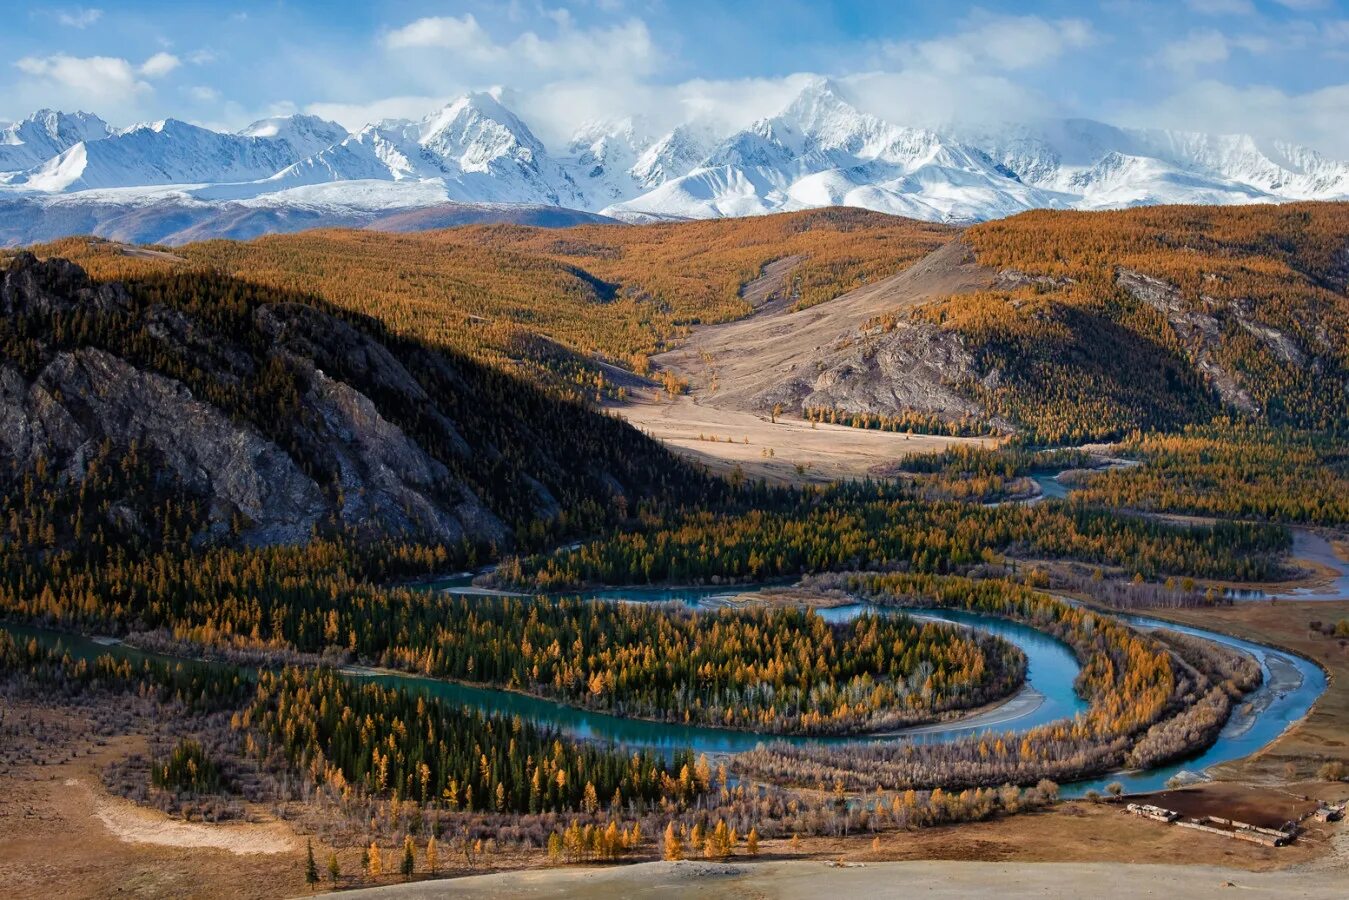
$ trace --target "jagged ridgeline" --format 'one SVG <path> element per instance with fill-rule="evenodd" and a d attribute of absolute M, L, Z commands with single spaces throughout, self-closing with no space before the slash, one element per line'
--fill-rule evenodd
<path fill-rule="evenodd" d="M 379 321 L 335 308 L 315 298 L 203 270 L 147 275 L 121 283 L 95 283 L 68 260 L 13 257 L 0 279 L 0 468 L 8 546 L 38 549 L 178 546 L 208 542 L 253 544 L 306 541 L 314 533 L 413 541 L 446 548 L 446 563 L 467 562 L 495 547 L 534 546 L 659 506 L 714 496 L 719 487 L 622 422 L 451 352 L 391 334 Z"/>
<path fill-rule="evenodd" d="M 340 308 L 377 317 L 394 333 L 451 349 L 574 398 L 616 398 L 654 355 L 684 345 L 683 360 L 655 359 L 681 377 L 715 370 L 720 383 L 701 399 L 725 407 L 741 396 L 755 413 L 783 412 L 871 428 L 967 433 L 1010 430 L 1041 444 L 1117 438 L 1136 430 L 1169 429 L 1228 416 L 1260 424 L 1334 432 L 1349 430 L 1349 204 L 1306 203 L 1281 206 L 1147 208 L 1095 213 L 1036 211 L 962 230 L 854 209 L 831 209 L 725 221 L 550 229 L 480 225 L 411 235 L 329 230 L 237 241 L 208 241 L 163 252 L 71 238 L 38 251 L 77 259 L 99 278 L 138 278 L 175 271 L 219 271 L 276 289 L 313 291 Z M 693 327 L 745 318 L 761 327 L 718 344 L 684 343 Z M 780 360 L 783 341 L 809 333 L 787 364 Z M 811 331 L 820 303 L 830 328 Z"/>
<path fill-rule="evenodd" d="M 560 392 L 581 397 L 612 396 L 625 379 L 591 360 L 597 358 L 641 374 L 647 371 L 647 356 L 676 345 L 692 326 L 741 318 L 772 298 L 803 306 L 819 303 L 901 270 L 955 235 L 953 228 L 854 209 L 837 208 L 744 219 L 627 226 L 552 228 L 473 226 L 407 234 L 327 229 L 244 241 L 212 240 L 161 251 L 127 251 L 121 244 L 74 237 L 34 249 L 39 256 L 62 256 L 80 263 L 97 279 L 123 279 L 192 268 L 219 270 L 270 287 L 316 293 L 339 307 L 380 318 L 391 330 L 511 370 Z M 772 261 L 787 259 L 789 274 L 767 297 L 742 290 Z"/>

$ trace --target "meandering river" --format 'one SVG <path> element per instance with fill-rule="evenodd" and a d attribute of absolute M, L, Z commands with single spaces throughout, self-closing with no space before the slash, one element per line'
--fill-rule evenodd
<path fill-rule="evenodd" d="M 1025 688 L 996 709 L 936 725 L 909 729 L 893 735 L 807 738 L 778 736 L 617 718 L 511 694 L 495 710 L 521 714 L 562 728 L 575 736 L 665 750 L 682 747 L 710 753 L 736 752 L 773 740 L 835 744 L 884 740 L 946 740 L 981 732 L 1023 731 L 1085 711 L 1086 705 L 1072 687 L 1080 667 L 1070 648 L 1055 638 L 1024 625 L 1000 618 L 949 609 L 907 609 L 899 611 L 987 631 L 1018 645 L 1026 655 L 1028 664 Z M 1191 759 L 1145 771 L 1124 772 L 1063 786 L 1064 795 L 1077 796 L 1119 780 L 1129 792 L 1157 790 L 1173 777 L 1185 773 L 1200 776 L 1208 768 L 1253 754 L 1276 739 L 1293 723 L 1304 717 L 1326 688 L 1326 675 L 1318 665 L 1298 655 L 1208 630 L 1183 626 L 1137 615 L 1120 616 L 1135 628 L 1172 630 L 1224 644 L 1251 655 L 1262 665 L 1264 683 L 1243 700 L 1211 747 Z M 609 588 L 586 594 L 588 598 L 627 602 L 680 602 L 705 610 L 724 606 L 727 598 L 760 589 L 756 587 Z M 893 611 L 860 603 L 816 610 L 831 621 L 847 621 L 866 610 Z M 472 593 L 469 575 L 427 585 L 429 589 Z M 430 681 L 438 696 L 458 697 L 459 686 Z M 385 683 L 408 683 L 407 677 L 384 675 Z M 522 711 L 521 701 L 526 701 L 532 716 Z"/>
<path fill-rule="evenodd" d="M 520 693 L 412 675 L 351 668 L 344 673 L 350 678 L 425 693 L 450 703 L 554 727 L 572 737 L 630 747 L 644 747 L 668 753 L 684 747 L 711 754 L 736 753 L 770 741 L 840 744 L 884 740 L 947 741 L 975 733 L 1022 731 L 1081 713 L 1087 706 L 1072 688 L 1080 667 L 1069 646 L 1026 625 L 995 617 L 948 609 L 907 609 L 902 612 L 984 631 L 1014 643 L 1027 655 L 1026 684 L 1004 703 L 954 720 L 878 735 L 801 738 L 629 718 L 577 708 Z M 1169 629 L 1234 647 L 1258 660 L 1265 676 L 1262 685 L 1245 699 L 1210 748 L 1186 761 L 1146 771 L 1118 773 L 1062 787 L 1068 797 L 1120 781 L 1129 792 L 1156 790 L 1181 773 L 1201 774 L 1210 767 L 1250 755 L 1266 746 L 1307 713 L 1327 687 L 1323 669 L 1301 656 L 1222 634 L 1135 615 L 1120 616 L 1141 629 Z M 1328 541 L 1310 530 L 1295 529 L 1294 556 L 1336 571 L 1339 575 L 1319 588 L 1284 592 L 1288 599 L 1349 599 L 1349 565 L 1337 557 Z M 605 589 L 586 596 L 615 602 L 681 602 L 704 610 L 724 606 L 728 598 L 757 588 L 702 587 L 677 589 L 645 588 Z M 59 640 L 73 655 L 91 658 L 105 652 L 134 659 L 162 658 L 113 641 L 69 635 L 21 626 L 0 625 L 18 637 L 35 637 L 48 644 Z M 465 575 L 423 585 L 428 590 L 468 594 L 496 593 L 471 587 L 471 577 Z M 892 610 L 860 603 L 817 610 L 830 621 L 847 621 L 868 609 L 889 614 Z M 1044 497 L 1065 497 L 1071 488 L 1051 472 L 1033 475 Z"/>
<path fill-rule="evenodd" d="M 519 714 L 534 721 L 555 725 L 575 736 L 667 751 L 682 747 L 715 754 L 741 751 L 767 741 L 816 742 L 835 744 L 889 740 L 943 741 L 981 732 L 1023 731 L 1085 711 L 1087 705 L 1072 688 L 1080 667 L 1071 650 L 1062 642 L 1028 626 L 996 617 L 948 609 L 906 609 L 899 612 L 945 621 L 991 633 L 1018 645 L 1026 655 L 1028 664 L 1025 687 L 1001 707 L 954 721 L 912 729 L 890 736 L 789 738 L 739 731 L 642 721 L 589 712 L 518 695 L 401 676 L 371 675 L 386 684 L 415 685 L 453 701 L 493 699 L 490 706 L 471 705 L 490 711 Z M 1184 773 L 1201 774 L 1210 767 L 1250 755 L 1275 740 L 1292 723 L 1304 717 L 1327 687 L 1323 669 L 1300 656 L 1215 632 L 1173 624 L 1141 616 L 1122 616 L 1131 625 L 1145 629 L 1169 629 L 1231 646 L 1258 659 L 1264 674 L 1264 683 L 1244 700 L 1211 747 L 1189 760 L 1145 771 L 1124 772 L 1063 786 L 1064 795 L 1077 796 L 1119 780 L 1130 793 L 1160 789 L 1172 777 Z M 701 609 L 718 608 L 728 598 L 757 588 L 606 588 L 586 595 L 595 599 L 628 602 L 682 602 Z M 864 611 L 893 612 L 861 603 L 816 610 L 830 621 L 848 621 Z M 467 590 L 467 577 L 431 586 L 451 592 Z"/>
<path fill-rule="evenodd" d="M 945 741 L 974 733 L 1022 731 L 1085 711 L 1086 704 L 1072 688 L 1080 668 L 1071 650 L 1059 640 L 1020 623 L 985 615 L 946 609 L 907 609 L 902 612 L 984 631 L 1015 643 L 1028 657 L 1026 685 L 1004 704 L 957 720 L 905 730 L 890 735 L 802 738 L 634 719 L 590 711 L 518 693 L 412 675 L 356 669 L 346 670 L 346 677 L 424 693 L 453 704 L 551 726 L 577 738 L 666 752 L 685 747 L 711 754 L 735 753 L 774 740 L 836 744 L 890 740 Z M 1130 791 L 1154 790 L 1182 771 L 1200 773 L 1211 766 L 1249 755 L 1273 741 L 1292 723 L 1305 716 L 1327 685 L 1325 675 L 1314 663 L 1293 654 L 1202 629 L 1180 626 L 1140 616 L 1123 616 L 1135 627 L 1171 629 L 1235 647 L 1258 659 L 1266 676 L 1263 685 L 1249 696 L 1210 748 L 1189 761 L 1142 772 L 1120 773 L 1063 787 L 1066 795 L 1078 795 L 1118 779 Z M 17 638 L 35 637 L 46 643 L 60 642 L 76 657 L 91 658 L 106 653 L 135 660 L 161 657 L 116 642 L 15 625 L 2 625 Z M 628 602 L 683 602 L 702 609 L 720 607 L 729 594 L 743 594 L 745 589 L 697 588 L 680 590 L 658 589 L 605 590 L 591 595 L 597 599 Z M 847 621 L 866 610 L 893 612 L 861 603 L 819 610 L 830 621 Z M 461 583 L 429 586 L 446 591 L 466 590 Z"/>

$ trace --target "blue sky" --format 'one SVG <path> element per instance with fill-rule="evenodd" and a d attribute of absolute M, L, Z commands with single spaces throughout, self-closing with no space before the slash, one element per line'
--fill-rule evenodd
<path fill-rule="evenodd" d="M 261 116 L 305 110 L 337 119 L 350 128 L 385 115 L 421 115 L 466 89 L 505 88 L 505 98 L 550 142 L 560 141 L 582 120 L 608 114 L 642 112 L 663 126 L 697 113 L 732 127 L 777 110 L 812 74 L 836 77 L 864 108 L 898 121 L 919 124 L 1077 114 L 1127 124 L 1252 133 L 1291 139 L 1346 158 L 1349 150 L 1349 9 L 1337 0 L 1114 0 L 1097 4 L 1058 2 L 848 2 L 660 0 L 584 0 L 577 2 L 249 2 L 222 4 L 159 0 L 62 5 L 11 1 L 0 46 L 0 119 L 16 119 L 41 106 L 95 111 L 116 124 L 173 116 L 216 127 L 238 128 Z"/>

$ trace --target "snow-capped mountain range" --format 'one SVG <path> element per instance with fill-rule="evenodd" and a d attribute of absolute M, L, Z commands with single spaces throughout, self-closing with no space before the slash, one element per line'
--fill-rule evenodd
<path fill-rule="evenodd" d="M 0 243 L 18 243 L 86 230 L 126 239 L 172 242 L 216 235 L 238 236 L 324 224 L 376 225 L 394 215 L 413 223 L 445 221 L 441 214 L 406 215 L 445 206 L 457 222 L 481 217 L 529 221 L 528 210 L 548 211 L 549 223 L 595 219 L 586 212 L 628 221 L 739 216 L 844 204 L 928 220 L 961 222 L 1000 217 L 1033 208 L 1095 209 L 1159 203 L 1237 203 L 1349 198 L 1349 165 L 1287 142 L 1260 142 L 1248 136 L 1125 129 L 1083 119 L 932 130 L 896 124 L 857 109 L 838 86 L 823 79 L 810 84 L 781 112 L 730 135 L 693 121 L 663 133 L 634 117 L 585 124 L 564 148 L 546 148 L 525 122 L 489 93 L 467 94 L 421 120 L 385 120 L 350 134 L 338 124 L 303 115 L 262 120 L 237 133 L 223 133 L 171 119 L 117 130 L 91 114 L 44 110 L 0 130 Z"/>

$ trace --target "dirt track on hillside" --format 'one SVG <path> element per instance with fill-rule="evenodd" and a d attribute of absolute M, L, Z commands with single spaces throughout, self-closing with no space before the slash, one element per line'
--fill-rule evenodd
<path fill-rule="evenodd" d="M 630 399 L 612 407 L 615 412 L 677 452 L 723 475 L 739 468 L 746 476 L 781 483 L 820 483 L 864 476 L 907 455 L 935 452 L 956 444 L 988 443 L 984 440 L 876 431 L 810 423 L 789 412 L 774 418 L 756 397 L 814 367 L 834 346 L 848 342 L 868 319 L 886 313 L 907 309 L 937 298 L 983 288 L 993 282 L 994 271 L 976 264 L 968 247 L 957 238 L 904 271 L 805 310 L 793 311 L 789 274 L 800 257 L 787 257 L 773 262 L 741 291 L 756 309 L 752 315 L 736 321 L 697 328 L 681 347 L 652 358 L 657 368 L 672 371 L 688 381 L 689 394 L 671 399 L 649 383 L 632 377 L 623 383 Z"/>
<path fill-rule="evenodd" d="M 905 270 L 827 302 L 794 312 L 787 303 L 770 303 L 751 317 L 697 329 L 680 348 L 652 357 L 657 368 L 670 369 L 689 379 L 691 393 L 704 405 L 727 409 L 754 410 L 755 396 L 808 370 L 814 357 L 852 335 L 871 317 L 910 308 L 941 297 L 982 289 L 992 283 L 997 272 L 977 264 L 969 247 L 957 238 Z"/>

